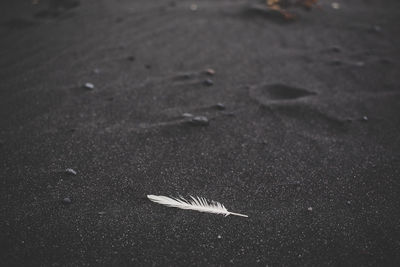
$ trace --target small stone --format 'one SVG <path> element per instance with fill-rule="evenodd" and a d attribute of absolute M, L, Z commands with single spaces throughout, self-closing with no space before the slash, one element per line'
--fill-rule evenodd
<path fill-rule="evenodd" d="M 354 62 L 355 66 L 361 67 L 365 66 L 365 62 L 359 61 L 355 63 Z"/>
<path fill-rule="evenodd" d="M 98 212 L 98 215 L 105 215 L 107 213 L 105 211 L 102 211 Z"/>
<path fill-rule="evenodd" d="M 381 32 L 381 30 L 382 30 L 380 26 L 376 25 L 374 25 L 373 28 L 376 32 Z"/>
<path fill-rule="evenodd" d="M 67 205 L 72 203 L 72 200 L 68 197 L 67 197 L 63 199 L 62 202 L 62 203 Z"/>
<path fill-rule="evenodd" d="M 194 116 L 190 113 L 184 113 L 181 115 L 185 118 L 191 118 Z"/>
<path fill-rule="evenodd" d="M 217 238 L 220 239 L 223 237 L 220 235 L 218 235 Z"/>
<path fill-rule="evenodd" d="M 349 205 L 351 204 L 351 201 L 349 201 L 345 202 Z"/>
<path fill-rule="evenodd" d="M 68 174 L 73 175 L 77 175 L 77 172 L 71 168 L 68 168 L 64 171 Z"/>
<path fill-rule="evenodd" d="M 199 7 L 195 4 L 191 4 L 190 6 L 190 10 L 192 11 L 196 11 L 198 8 Z"/>
<path fill-rule="evenodd" d="M 85 83 L 83 87 L 86 89 L 91 90 L 92 90 L 96 87 L 91 83 L 87 82 L 88 83 Z"/>
<path fill-rule="evenodd" d="M 207 126 L 209 123 L 209 121 L 207 117 L 203 116 L 197 116 L 193 117 L 190 121 L 191 124 L 195 126 Z"/>
<path fill-rule="evenodd" d="M 100 73 L 100 69 L 96 68 L 93 70 L 94 75 L 95 74 L 99 74 Z"/>
<path fill-rule="evenodd" d="M 368 117 L 367 116 L 363 116 L 362 119 L 364 121 L 368 121 Z"/>
<path fill-rule="evenodd" d="M 224 104 L 222 103 L 217 103 L 216 106 L 217 109 L 220 110 L 225 110 L 226 108 Z"/>
<path fill-rule="evenodd" d="M 382 28 L 381 27 L 377 25 L 374 25 L 368 30 L 372 33 L 380 33 L 382 32 Z"/>
<path fill-rule="evenodd" d="M 208 86 L 211 86 L 215 83 L 210 79 L 206 79 L 204 82 L 204 84 Z"/>
<path fill-rule="evenodd" d="M 333 2 L 331 5 L 333 9 L 340 9 L 340 4 L 336 2 Z"/>
<path fill-rule="evenodd" d="M 215 75 L 215 70 L 214 70 L 210 68 L 208 69 L 206 69 L 205 73 L 208 75 L 212 76 Z"/>
<path fill-rule="evenodd" d="M 308 209 L 307 210 L 311 212 L 313 209 L 312 207 L 308 207 Z"/>

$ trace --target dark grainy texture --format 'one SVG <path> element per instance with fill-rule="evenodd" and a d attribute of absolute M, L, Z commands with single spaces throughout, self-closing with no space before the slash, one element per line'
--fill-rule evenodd
<path fill-rule="evenodd" d="M 393 266 L 399 263 L 400 244 L 399 203 L 400 99 L 399 64 L 400 56 L 399 1 L 362 0 L 340 1 L 340 10 L 331 9 L 331 1 L 321 1 L 321 7 L 310 12 L 297 11 L 297 20 L 287 24 L 250 7 L 259 1 L 210 0 L 196 1 L 129 0 L 41 1 L 3 0 L 0 5 L 0 177 L 0 260 L 2 266 L 23 265 L 126 265 L 186 266 L 190 265 L 331 266 Z M 192 194 L 219 201 L 234 211 L 247 214 L 249 218 L 225 217 L 167 208 L 150 202 L 144 197 L 148 194 L 179 196 Z M 184 113 L 208 117 L 208 127 L 194 127 L 185 123 Z M 203 70 L 214 69 L 213 86 L 204 86 L 203 81 L 210 78 Z M 97 86 L 88 91 L 81 85 L 89 81 Z M 65 174 L 66 167 L 77 170 L 77 176 Z M 217 102 L 225 103 L 226 110 L 215 109 Z M 194 12 L 189 6 L 194 3 L 198 6 Z M 62 202 L 67 198 L 71 201 L 67 206 Z"/>

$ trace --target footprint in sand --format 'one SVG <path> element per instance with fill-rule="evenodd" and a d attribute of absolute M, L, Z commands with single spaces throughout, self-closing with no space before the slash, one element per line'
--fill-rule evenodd
<path fill-rule="evenodd" d="M 313 103 L 308 102 L 307 98 L 312 97 L 318 93 L 306 89 L 280 84 L 263 84 L 251 87 L 250 86 L 249 93 L 251 98 L 263 106 L 273 107 L 274 112 L 288 128 L 299 134 L 309 137 L 328 137 L 343 133 L 347 131 L 347 125 L 342 119 L 337 118 L 326 110 Z"/>
<path fill-rule="evenodd" d="M 249 91 L 250 97 L 258 102 L 262 105 L 265 105 L 290 101 L 291 102 L 301 98 L 304 98 L 309 96 L 316 95 L 316 93 L 305 89 L 295 87 L 282 84 L 266 84 L 250 87 Z"/>

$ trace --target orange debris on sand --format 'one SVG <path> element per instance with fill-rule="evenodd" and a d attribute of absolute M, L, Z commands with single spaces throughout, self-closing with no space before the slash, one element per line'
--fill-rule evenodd
<path fill-rule="evenodd" d="M 317 4 L 318 0 L 266 0 L 266 3 L 269 8 L 277 11 L 280 12 L 285 19 L 290 20 L 294 19 L 294 15 L 287 11 L 285 9 L 291 6 L 295 6 L 302 7 L 308 10 L 310 10 L 313 6 Z"/>

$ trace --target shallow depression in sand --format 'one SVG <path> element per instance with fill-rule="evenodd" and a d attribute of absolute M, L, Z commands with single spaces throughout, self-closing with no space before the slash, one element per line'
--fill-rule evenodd
<path fill-rule="evenodd" d="M 257 101 L 262 104 L 267 104 L 270 102 L 274 102 L 295 100 L 301 98 L 317 94 L 316 93 L 305 89 L 290 86 L 282 84 L 263 84 L 265 85 L 255 86 L 250 89 L 250 96 Z"/>

